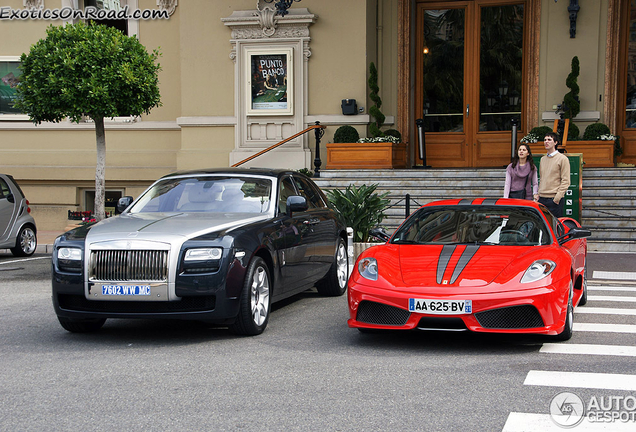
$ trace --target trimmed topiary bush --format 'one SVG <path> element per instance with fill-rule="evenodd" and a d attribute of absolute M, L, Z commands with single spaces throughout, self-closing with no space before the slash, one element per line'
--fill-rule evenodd
<path fill-rule="evenodd" d="M 551 128 L 547 126 L 538 126 L 540 127 L 535 127 L 531 129 L 530 134 L 532 134 L 536 136 L 538 140 L 539 141 L 543 141 L 547 133 L 552 132 Z"/>
<path fill-rule="evenodd" d="M 579 140 L 580 134 L 580 129 L 574 123 L 570 122 L 568 132 L 568 140 L 571 141 Z"/>
<path fill-rule="evenodd" d="M 401 142 L 402 137 L 400 132 L 398 130 L 394 129 L 389 129 L 385 131 L 384 130 L 384 135 L 387 136 L 392 136 L 398 138 Z"/>
<path fill-rule="evenodd" d="M 369 75 L 368 84 L 371 91 L 370 98 L 375 104 L 369 110 L 369 114 L 375 118 L 375 122 L 372 122 L 369 126 L 369 134 L 374 138 L 384 136 L 380 129 L 385 121 L 385 115 L 380 110 L 382 105 L 382 101 L 378 93 L 379 92 L 378 81 L 378 72 L 375 64 L 371 61 L 369 69 Z"/>
<path fill-rule="evenodd" d="M 343 125 L 338 128 L 334 134 L 334 143 L 356 143 L 360 139 L 358 131 L 353 127 L 349 125 Z"/>
<path fill-rule="evenodd" d="M 579 91 L 580 89 L 577 82 L 580 70 L 579 60 L 577 56 L 574 56 L 571 65 L 571 72 L 566 79 L 566 86 L 571 90 L 564 96 L 563 105 L 563 116 L 570 119 L 574 118 L 580 111 L 580 104 L 578 100 Z"/>
<path fill-rule="evenodd" d="M 599 140 L 602 135 L 610 135 L 610 130 L 608 126 L 602 123 L 594 123 L 587 126 L 584 132 L 583 139 L 586 140 Z"/>

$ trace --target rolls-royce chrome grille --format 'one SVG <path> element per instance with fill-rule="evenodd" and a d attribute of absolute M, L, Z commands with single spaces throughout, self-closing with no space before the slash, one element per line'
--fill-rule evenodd
<path fill-rule="evenodd" d="M 91 252 L 89 274 L 90 280 L 109 281 L 166 281 L 168 269 L 168 252 L 160 250 L 96 250 Z"/>

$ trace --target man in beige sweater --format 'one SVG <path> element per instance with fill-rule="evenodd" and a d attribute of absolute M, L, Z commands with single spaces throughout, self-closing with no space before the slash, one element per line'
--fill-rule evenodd
<path fill-rule="evenodd" d="M 555 149 L 560 142 L 559 135 L 553 132 L 549 132 L 544 139 L 544 143 L 547 154 L 541 158 L 540 165 L 540 181 L 538 193 L 539 197 L 538 202 L 545 205 L 556 217 L 562 217 L 564 212 L 564 197 L 570 185 L 570 166 L 568 158 L 564 155 Z"/>

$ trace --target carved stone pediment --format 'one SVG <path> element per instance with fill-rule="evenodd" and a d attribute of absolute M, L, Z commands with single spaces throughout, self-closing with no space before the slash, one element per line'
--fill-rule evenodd
<path fill-rule="evenodd" d="M 174 13 L 178 4 L 178 0 L 157 0 L 157 6 L 158 6 L 160 10 L 164 10 L 168 11 L 168 14 L 171 15 Z"/>
<path fill-rule="evenodd" d="M 44 7 L 44 0 L 23 0 L 23 4 L 26 9 L 31 9 L 36 8 L 34 9 L 39 9 Z"/>
<path fill-rule="evenodd" d="M 274 9 L 269 6 L 261 7 L 260 2 L 257 10 L 245 11 L 234 11 L 230 17 L 222 18 L 222 22 L 232 30 L 232 34 L 231 38 L 234 40 L 252 40 L 256 39 L 300 37 L 301 38 L 309 37 L 309 26 L 316 21 L 317 16 L 311 13 L 305 8 L 298 8 L 290 9 L 285 17 L 276 16 Z"/>

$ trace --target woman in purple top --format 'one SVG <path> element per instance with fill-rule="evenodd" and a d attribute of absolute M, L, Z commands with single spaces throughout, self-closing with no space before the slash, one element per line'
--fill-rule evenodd
<path fill-rule="evenodd" d="M 512 162 L 507 166 L 504 193 L 504 198 L 534 199 L 534 201 L 538 201 L 538 172 L 533 160 L 531 151 L 528 145 L 522 143 L 519 146 L 516 154 Z"/>

